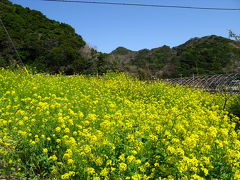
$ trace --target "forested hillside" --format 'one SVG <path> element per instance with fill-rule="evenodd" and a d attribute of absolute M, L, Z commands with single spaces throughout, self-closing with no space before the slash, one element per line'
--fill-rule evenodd
<path fill-rule="evenodd" d="M 173 59 L 173 63 L 175 66 L 174 74 L 176 75 L 180 72 L 184 76 L 192 74 L 209 74 L 230 73 L 239 71 L 238 67 L 240 66 L 240 44 L 239 42 L 228 39 L 218 36 L 212 36 L 208 36 L 201 38 L 195 38 L 189 41 L 184 44 L 172 49 L 176 51 L 176 55 Z"/>
<path fill-rule="evenodd" d="M 88 47 L 80 35 L 76 34 L 74 29 L 70 26 L 66 24 L 51 20 L 45 17 L 41 12 L 22 7 L 18 5 L 14 5 L 7 0 L 0 0 L 1 5 L 0 8 L 0 16 L 15 45 L 24 64 L 37 68 L 38 71 L 46 71 L 52 73 L 57 73 L 62 72 L 67 74 L 80 73 L 91 74 L 104 72 L 106 71 L 104 61 L 106 55 L 99 53 L 95 50 Z M 0 66 L 4 66 L 16 64 L 19 60 L 19 58 L 14 50 L 13 46 L 1 23 L 0 32 Z"/>
<path fill-rule="evenodd" d="M 209 74 L 228 73 L 235 72 L 239 71 L 240 61 L 240 42 L 232 40 L 218 36 L 213 35 L 200 38 L 194 38 L 179 46 L 172 48 L 165 46 L 149 50 L 148 49 L 144 49 L 136 52 L 128 50 L 128 51 L 122 47 L 120 49 L 118 48 L 111 53 L 115 58 L 119 58 L 121 61 L 125 62 L 125 66 L 131 67 L 132 73 L 137 74 L 142 78 L 159 77 L 172 77 L 189 76 L 193 74 Z"/>

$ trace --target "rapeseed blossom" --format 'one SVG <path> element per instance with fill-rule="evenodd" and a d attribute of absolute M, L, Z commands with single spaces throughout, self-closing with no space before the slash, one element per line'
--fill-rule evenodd
<path fill-rule="evenodd" d="M 224 98 L 218 94 L 214 95 L 206 92 L 178 86 L 174 87 L 166 85 L 160 82 L 142 82 L 123 74 L 107 74 L 100 77 L 73 76 L 29 74 L 14 72 L 7 70 L 0 70 L 0 166 L 5 166 L 4 170 L 0 169 L 0 174 L 6 174 L 21 178 L 27 177 L 45 179 L 152 179 L 240 179 L 240 131 L 236 130 L 238 119 L 222 108 L 225 102 Z"/>

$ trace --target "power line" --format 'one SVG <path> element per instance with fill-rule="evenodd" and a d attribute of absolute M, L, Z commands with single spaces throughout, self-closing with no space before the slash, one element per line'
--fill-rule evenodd
<path fill-rule="evenodd" d="M 42 0 L 44 1 L 61 2 L 70 3 L 74 3 L 91 4 L 96 4 L 109 5 L 126 6 L 136 6 L 147 7 L 164 8 L 173 8 L 186 9 L 190 9 L 207 10 L 214 10 L 231 11 L 240 11 L 240 9 L 238 8 L 223 8 L 211 7 L 213 8 L 207 7 L 201 7 L 183 6 L 166 5 L 152 4 L 148 4 L 132 3 L 114 2 L 109 2 L 91 1 L 73 0 Z"/>
<path fill-rule="evenodd" d="M 1 18 L 0 19 L 1 24 L 9 39 L 13 47 L 13 48 L 19 59 L 20 65 L 23 66 L 24 66 L 23 62 L 21 58 L 15 45 L 10 35 L 3 22 Z"/>

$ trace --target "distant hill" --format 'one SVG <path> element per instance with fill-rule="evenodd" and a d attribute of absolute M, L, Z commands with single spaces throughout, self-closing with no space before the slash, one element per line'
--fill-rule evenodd
<path fill-rule="evenodd" d="M 133 51 L 130 50 L 126 48 L 122 47 L 119 47 L 117 48 L 111 52 L 111 54 L 118 55 L 127 55 L 133 52 Z"/>
<path fill-rule="evenodd" d="M 113 51 L 112 56 L 121 60 L 125 66 L 129 69 L 132 74 L 135 74 L 143 78 L 156 77 L 171 77 L 190 76 L 193 74 L 199 75 L 204 74 L 213 74 L 224 73 L 239 72 L 240 62 L 240 42 L 232 40 L 218 36 L 213 35 L 200 38 L 194 38 L 179 46 L 172 48 L 165 46 L 149 50 L 145 49 L 135 52 L 128 50 L 129 53 L 125 54 L 120 54 Z"/>
<path fill-rule="evenodd" d="M 240 42 L 235 41 L 225 38 L 219 36 L 211 35 L 213 36 L 208 36 L 201 38 L 195 38 L 188 41 L 182 45 L 181 45 L 172 49 L 177 52 L 175 57 L 173 57 L 173 63 L 175 66 L 175 75 L 180 72 L 184 76 L 192 74 L 211 74 L 239 72 L 240 62 Z"/>
<path fill-rule="evenodd" d="M 89 47 L 80 35 L 76 34 L 74 29 L 69 25 L 48 19 L 41 12 L 22 7 L 18 5 L 13 4 L 7 0 L 0 0 L 0 17 L 11 37 L 15 45 L 24 64 L 32 67 L 36 67 L 37 71 L 43 72 L 73 74 L 75 73 L 90 74 L 101 74 L 109 71 L 122 71 L 144 79 L 155 77 L 165 78 L 170 77 L 190 76 L 193 74 L 211 74 L 236 72 L 240 70 L 240 42 L 213 35 L 200 38 L 194 38 L 179 46 L 171 48 L 167 45 L 149 50 L 145 49 L 138 51 L 132 51 L 123 47 L 119 47 L 109 54 L 99 52 Z M 0 67 L 13 66 L 18 63 L 19 59 L 5 31 L 1 24 L 0 29 Z"/>

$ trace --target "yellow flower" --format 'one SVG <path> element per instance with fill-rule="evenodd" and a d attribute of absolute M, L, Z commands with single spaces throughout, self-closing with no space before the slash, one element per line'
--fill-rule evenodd
<path fill-rule="evenodd" d="M 95 174 L 95 172 L 94 168 L 88 167 L 90 168 L 86 168 L 83 170 L 89 174 Z"/>
<path fill-rule="evenodd" d="M 69 172 L 62 175 L 61 178 L 61 179 L 65 180 L 63 179 L 70 179 L 73 175 L 74 177 L 76 173 L 73 171 L 69 171 Z"/>
<path fill-rule="evenodd" d="M 87 119 L 91 121 L 95 121 L 97 118 L 98 117 L 94 114 L 88 114 Z"/>
<path fill-rule="evenodd" d="M 47 153 L 48 151 L 48 149 L 47 148 L 43 148 L 43 153 Z"/>
<path fill-rule="evenodd" d="M 135 157 L 131 155 L 132 156 L 128 156 L 127 158 L 127 162 L 130 163 L 134 160 L 135 160 Z"/>
<path fill-rule="evenodd" d="M 67 163 L 70 165 L 72 165 L 74 162 L 74 160 L 72 159 L 68 159 Z"/>
<path fill-rule="evenodd" d="M 93 177 L 93 180 L 101 180 L 101 178 L 99 177 Z"/>
<path fill-rule="evenodd" d="M 54 175 L 58 174 L 58 173 L 57 169 L 53 169 L 51 172 L 51 174 L 55 174 Z"/>
<path fill-rule="evenodd" d="M 146 162 L 145 165 L 145 167 L 150 167 L 150 166 L 149 162 Z M 156 164 L 156 163 L 155 162 L 155 164 Z"/>
<path fill-rule="evenodd" d="M 49 157 L 49 160 L 57 161 L 57 159 L 58 159 L 56 155 L 53 155 Z"/>
<path fill-rule="evenodd" d="M 138 160 L 135 160 L 136 165 L 137 164 L 141 164 L 141 160 L 140 159 L 136 159 Z"/>
<path fill-rule="evenodd" d="M 131 152 L 134 156 L 135 154 L 136 156 L 137 152 L 136 150 L 132 150 Z"/>
<path fill-rule="evenodd" d="M 85 117 L 84 116 L 84 115 L 80 110 L 78 113 L 78 117 L 81 118 Z"/>
<path fill-rule="evenodd" d="M 125 160 L 125 154 L 121 154 L 119 157 L 119 160 L 124 162 Z"/>
<path fill-rule="evenodd" d="M 98 157 L 95 161 L 96 165 L 98 166 L 102 166 L 103 162 L 102 158 L 100 157 Z"/>
<path fill-rule="evenodd" d="M 201 169 L 204 173 L 205 176 L 209 175 L 208 174 L 208 169 L 206 168 L 201 168 Z"/>
<path fill-rule="evenodd" d="M 69 128 L 65 128 L 64 131 L 65 133 L 69 133 L 70 131 L 70 129 Z"/>
<path fill-rule="evenodd" d="M 119 170 L 122 171 L 126 171 L 127 169 L 127 165 L 124 163 L 120 163 L 119 166 Z"/>
<path fill-rule="evenodd" d="M 24 122 L 22 120 L 18 122 L 18 125 L 23 126 L 24 124 Z"/>
<path fill-rule="evenodd" d="M 132 180 L 141 180 L 142 178 L 143 177 L 139 174 L 135 174 L 132 176 Z"/>
<path fill-rule="evenodd" d="M 61 131 L 61 127 L 56 127 L 55 130 L 56 132 L 60 132 Z"/>
<path fill-rule="evenodd" d="M 106 176 L 110 173 L 109 172 L 108 168 L 104 168 L 100 173 L 101 176 Z"/>
<path fill-rule="evenodd" d="M 206 179 L 196 174 L 195 174 L 191 176 L 191 179 L 196 180 L 204 180 Z"/>
<path fill-rule="evenodd" d="M 66 152 L 63 156 L 64 161 L 65 160 L 67 160 L 72 156 L 67 153 Z"/>

